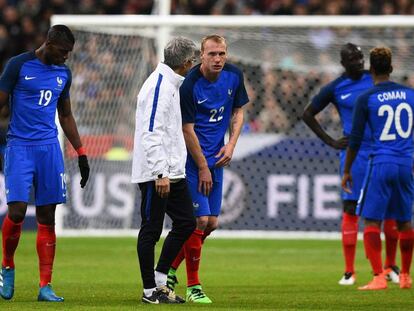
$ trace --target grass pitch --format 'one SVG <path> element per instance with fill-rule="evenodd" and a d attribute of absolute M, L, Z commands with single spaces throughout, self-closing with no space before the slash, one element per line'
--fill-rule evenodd
<path fill-rule="evenodd" d="M 136 240 L 132 238 L 59 238 L 54 270 L 53 284 L 57 294 L 65 297 L 65 302 L 60 304 L 37 303 L 38 281 L 37 259 L 34 234 L 25 232 L 22 236 L 16 256 L 16 285 L 14 298 L 10 301 L 0 300 L 0 310 L 250 310 L 410 310 L 414 310 L 414 290 L 400 290 L 398 286 L 390 284 L 388 290 L 373 292 L 359 292 L 355 286 L 344 287 L 337 285 L 343 271 L 343 261 L 340 241 L 300 240 L 238 240 L 208 239 L 204 247 L 201 268 L 201 278 L 204 290 L 214 302 L 212 305 L 197 305 L 189 303 L 182 305 L 143 305 L 140 301 L 142 290 L 136 251 Z M 365 257 L 360 241 L 356 263 L 358 285 L 362 285 L 371 279 L 369 264 Z M 176 293 L 183 295 L 185 291 L 185 267 L 181 266 L 178 275 L 180 282 Z"/>

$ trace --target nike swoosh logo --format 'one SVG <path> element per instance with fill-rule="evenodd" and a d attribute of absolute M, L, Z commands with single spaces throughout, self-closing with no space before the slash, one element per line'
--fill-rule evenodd
<path fill-rule="evenodd" d="M 341 95 L 341 99 L 344 100 L 353 94 L 349 93 L 349 94 Z"/>
<path fill-rule="evenodd" d="M 28 77 L 26 74 L 25 79 L 26 80 L 31 80 L 37 78 L 35 77 Z"/>
<path fill-rule="evenodd" d="M 198 100 L 197 103 L 200 104 L 201 104 L 207 101 L 209 99 L 205 99 L 203 100 Z"/>

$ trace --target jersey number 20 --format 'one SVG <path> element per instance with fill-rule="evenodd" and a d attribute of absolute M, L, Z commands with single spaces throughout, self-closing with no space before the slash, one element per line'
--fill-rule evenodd
<path fill-rule="evenodd" d="M 394 111 L 393 107 L 389 105 L 383 105 L 379 108 L 378 112 L 378 116 L 383 116 L 387 113 L 385 124 L 380 137 L 380 141 L 388 141 L 396 139 L 396 133 L 389 133 L 393 122 L 395 123 L 395 128 L 398 135 L 403 138 L 407 138 L 411 135 L 411 131 L 413 124 L 413 113 L 412 109 L 410 105 L 406 103 L 400 103 Z M 401 123 L 401 114 L 404 109 L 408 116 L 408 125 L 407 129 L 403 130 Z"/>

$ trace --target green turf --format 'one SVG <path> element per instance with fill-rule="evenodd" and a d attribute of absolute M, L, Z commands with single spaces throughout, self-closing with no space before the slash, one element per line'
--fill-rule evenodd
<path fill-rule="evenodd" d="M 136 240 L 132 238 L 59 238 L 55 264 L 53 285 L 58 295 L 63 295 L 66 300 L 63 304 L 36 303 L 38 275 L 34 234 L 24 233 L 16 255 L 16 283 L 15 296 L 12 301 L 4 301 L 0 299 L 0 310 L 208 310 L 393 310 L 414 310 L 414 290 L 401 290 L 392 283 L 387 290 L 376 292 L 361 292 L 356 290 L 356 286 L 342 287 L 337 284 L 343 269 L 340 241 L 286 240 L 231 240 L 211 239 L 204 245 L 201 269 L 201 277 L 205 291 L 214 302 L 212 305 L 201 305 L 189 304 L 170 306 L 143 305 L 140 301 L 142 290 L 135 248 Z M 362 244 L 360 241 L 357 256 L 358 285 L 365 284 L 371 277 L 368 263 L 363 256 Z M 178 274 L 180 282 L 176 292 L 183 295 L 185 291 L 185 276 L 183 266 Z"/>

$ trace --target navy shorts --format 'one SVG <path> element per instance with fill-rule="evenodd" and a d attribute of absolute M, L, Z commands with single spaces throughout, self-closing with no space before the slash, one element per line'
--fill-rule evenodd
<path fill-rule="evenodd" d="M 369 156 L 371 151 L 368 152 L 361 150 L 358 153 L 358 154 L 353 163 L 351 170 L 353 185 L 351 189 L 352 193 L 348 193 L 342 190 L 341 191 L 341 196 L 342 200 L 349 200 L 356 201 L 359 199 L 364 180 L 368 169 Z M 340 172 L 341 180 L 343 175 L 345 163 L 346 152 L 345 150 L 340 152 Z"/>
<path fill-rule="evenodd" d="M 5 151 L 4 166 L 6 193 L 7 203 L 19 201 L 28 203 L 32 185 L 34 188 L 35 202 L 36 206 L 65 203 L 66 201 L 66 185 L 64 169 L 64 163 L 61 150 L 58 143 L 53 144 L 29 146 L 7 146 Z"/>
<path fill-rule="evenodd" d="M 361 193 L 357 208 L 357 215 L 363 216 L 364 218 L 376 220 L 393 219 L 403 222 L 407 221 L 411 221 L 414 190 L 414 181 L 410 166 L 400 165 L 393 163 L 380 163 L 371 165 L 367 175 L 366 182 Z"/>
<path fill-rule="evenodd" d="M 207 216 L 217 216 L 220 214 L 222 202 L 223 182 L 223 168 L 211 168 L 210 170 L 212 175 L 213 183 L 213 187 L 208 197 L 204 195 L 198 191 L 198 168 L 190 164 L 186 166 L 186 172 L 188 185 L 190 192 L 193 204 L 194 212 L 196 217 Z"/>

